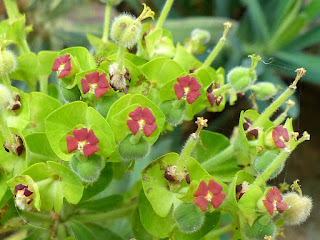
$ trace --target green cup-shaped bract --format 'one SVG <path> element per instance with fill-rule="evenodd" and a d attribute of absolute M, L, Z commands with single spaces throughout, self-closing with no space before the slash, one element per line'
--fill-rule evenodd
<path fill-rule="evenodd" d="M 256 80 L 256 73 L 257 72 L 253 71 L 250 72 L 248 68 L 240 67 L 236 67 L 231 70 L 230 71 L 227 76 L 227 79 L 232 88 L 237 92 L 245 92 Z"/>
<path fill-rule="evenodd" d="M 136 21 L 135 17 L 132 16 L 127 14 L 123 14 L 114 19 L 114 20 L 111 27 L 110 36 L 114 42 L 125 47 L 130 49 L 131 48 L 137 43 L 140 37 L 142 29 L 142 25 L 140 21 Z"/>
<path fill-rule="evenodd" d="M 271 151 L 267 151 L 257 156 L 254 161 L 253 166 L 256 173 L 261 174 L 262 174 L 273 161 L 277 156 L 277 154 Z M 283 162 L 272 174 L 269 179 L 272 179 L 279 175 L 282 171 L 284 167 L 285 162 Z"/>
<path fill-rule="evenodd" d="M 265 236 L 269 236 L 274 237 L 276 230 L 276 228 L 274 224 L 270 221 L 270 217 L 266 215 L 264 215 L 255 220 L 255 221 L 252 226 L 248 226 L 250 225 L 246 223 L 243 230 L 244 235 L 246 240 L 264 240 L 265 238 Z"/>
<path fill-rule="evenodd" d="M 173 215 L 173 219 L 175 220 L 180 231 L 186 233 L 190 233 L 188 234 L 195 232 L 200 229 L 202 225 L 204 222 L 205 216 L 203 212 L 194 204 L 186 203 L 182 203 L 174 210 Z"/>
<path fill-rule="evenodd" d="M 160 108 L 165 115 L 168 123 L 174 126 L 181 124 L 185 114 L 185 110 L 186 106 L 185 101 L 181 100 L 167 100 L 169 101 L 164 101 L 164 102 L 160 104 Z"/>
<path fill-rule="evenodd" d="M 141 159 L 145 157 L 149 154 L 150 148 L 150 144 L 143 138 L 145 137 L 140 137 L 140 139 L 135 139 L 135 136 L 130 134 L 122 140 L 119 144 L 118 149 L 120 156 L 124 159 L 130 160 L 135 159 Z"/>
<path fill-rule="evenodd" d="M 102 170 L 103 166 L 103 159 L 101 156 L 94 154 L 87 158 L 83 156 L 79 156 L 75 155 L 71 158 L 70 162 L 70 166 L 73 172 L 74 172 L 79 176 L 82 181 L 90 183 L 94 182 L 99 178 L 101 170 Z"/>
<path fill-rule="evenodd" d="M 259 100 L 267 100 L 274 96 L 277 92 L 277 88 L 272 83 L 268 82 L 261 82 L 256 84 L 252 86 L 251 85 L 251 89 L 255 92 L 255 97 Z"/>
<path fill-rule="evenodd" d="M 70 89 L 67 89 L 66 86 L 67 86 L 63 81 L 59 81 L 59 83 L 60 91 L 62 95 L 65 100 L 65 101 L 70 102 L 76 101 L 80 99 L 81 95 L 81 93 L 77 85 L 74 87 Z"/>
<path fill-rule="evenodd" d="M 0 75 L 9 74 L 16 70 L 17 64 L 16 57 L 15 57 L 14 53 L 8 50 L 3 50 L 5 51 L 0 51 Z"/>
<path fill-rule="evenodd" d="M 283 217 L 285 221 L 285 224 L 292 225 L 297 225 L 302 223 L 307 219 L 310 214 L 312 207 L 312 202 L 310 197 L 306 196 L 301 196 L 297 193 L 293 192 L 292 192 L 285 194 L 283 197 L 283 202 L 287 203 L 287 207 L 283 214 Z"/>

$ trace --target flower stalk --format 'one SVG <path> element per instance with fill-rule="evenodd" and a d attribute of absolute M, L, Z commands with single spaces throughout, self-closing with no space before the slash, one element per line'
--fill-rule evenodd
<path fill-rule="evenodd" d="M 167 0 L 165 4 L 165 5 L 162 10 L 159 18 L 156 25 L 155 29 L 157 29 L 162 28 L 163 24 L 165 21 L 174 1 L 175 0 Z"/>
<path fill-rule="evenodd" d="M 291 95 L 295 92 L 297 83 L 306 72 L 307 71 L 303 68 L 300 68 L 296 70 L 297 74 L 295 79 L 293 83 L 270 105 L 269 106 L 259 117 L 255 122 L 254 121 L 253 127 L 262 126 L 272 115 Z"/>
<path fill-rule="evenodd" d="M 110 19 L 111 13 L 112 5 L 109 1 L 108 3 L 107 1 L 105 9 L 104 25 L 104 29 L 103 33 L 102 40 L 105 44 L 108 42 L 109 34 L 110 23 Z"/>
<path fill-rule="evenodd" d="M 7 13 L 9 19 L 12 20 L 18 17 L 19 13 L 18 7 L 16 1 L 14 0 L 4 0 L 4 3 Z"/>
<path fill-rule="evenodd" d="M 226 41 L 226 36 L 228 32 L 232 25 L 230 22 L 226 22 L 225 24 L 224 22 L 224 31 L 223 35 L 220 39 L 218 43 L 207 58 L 203 64 L 198 70 L 201 68 L 205 68 L 209 67 L 219 53 L 223 47 Z"/>

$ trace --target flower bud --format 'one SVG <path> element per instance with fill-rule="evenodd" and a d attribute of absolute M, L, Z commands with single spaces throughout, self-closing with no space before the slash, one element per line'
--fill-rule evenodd
<path fill-rule="evenodd" d="M 276 229 L 275 225 L 270 221 L 270 217 L 265 215 L 264 215 L 255 220 L 255 221 L 252 226 L 249 226 L 249 224 L 245 224 L 243 231 L 244 235 L 245 235 L 245 239 L 250 240 L 264 240 L 265 238 L 265 236 L 269 236 L 273 237 L 275 235 Z"/>
<path fill-rule="evenodd" d="M 139 136 L 138 137 L 139 132 L 136 136 L 131 134 L 129 135 L 121 141 L 118 147 L 118 149 L 120 156 L 124 159 L 130 160 L 135 159 L 141 159 L 145 157 L 149 154 L 150 149 L 150 145 L 149 144 L 143 137 Z"/>
<path fill-rule="evenodd" d="M 255 93 L 255 97 L 259 100 L 267 100 L 274 96 L 277 92 L 277 90 L 273 83 L 267 82 L 260 82 L 250 87 L 250 89 L 254 91 Z"/>
<path fill-rule="evenodd" d="M 89 158 L 82 157 L 76 154 L 71 158 L 70 162 L 70 166 L 73 172 L 74 172 L 80 177 L 82 181 L 90 183 L 94 182 L 99 178 L 101 170 L 102 170 L 103 166 L 103 158 L 100 156 L 95 154 L 88 157 Z"/>
<path fill-rule="evenodd" d="M 10 101 L 11 97 L 11 93 L 10 91 L 5 85 L 1 84 L 0 85 L 0 111 L 6 108 L 8 104 Z"/>
<path fill-rule="evenodd" d="M 15 71 L 16 67 L 17 67 L 17 63 L 16 58 L 12 51 L 7 50 L 1 51 L 0 49 L 0 75 L 9 74 Z"/>
<path fill-rule="evenodd" d="M 136 21 L 136 18 L 128 14 L 123 14 L 115 18 L 111 28 L 110 37 L 111 35 L 112 40 L 118 44 L 130 49 L 131 48 L 137 43 L 140 37 L 141 32 L 142 28 L 142 25 L 140 21 Z"/>
<path fill-rule="evenodd" d="M 267 151 L 257 156 L 254 161 L 253 166 L 256 173 L 261 174 L 265 171 L 270 164 L 276 159 L 277 155 L 275 152 L 269 151 Z M 282 171 L 284 167 L 285 162 L 283 162 L 272 174 L 269 179 L 272 179 L 279 175 Z"/>
<path fill-rule="evenodd" d="M 235 67 L 228 73 L 227 78 L 228 81 L 231 86 L 237 93 L 241 92 L 245 92 L 256 80 L 256 72 L 254 71 L 249 71 L 249 69 L 248 68 L 240 67 Z"/>
<path fill-rule="evenodd" d="M 194 40 L 198 40 L 200 44 L 204 45 L 207 44 L 210 40 L 210 33 L 206 30 L 197 28 L 195 29 L 191 32 L 191 39 Z"/>
<path fill-rule="evenodd" d="M 312 201 L 310 197 L 306 196 L 301 196 L 298 194 L 294 192 L 289 192 L 291 193 L 288 193 L 283 196 L 283 201 L 288 204 L 287 205 L 287 209 L 284 211 L 283 216 L 284 219 L 286 224 L 291 225 L 297 225 L 302 223 L 307 219 L 310 214 L 312 207 Z"/>

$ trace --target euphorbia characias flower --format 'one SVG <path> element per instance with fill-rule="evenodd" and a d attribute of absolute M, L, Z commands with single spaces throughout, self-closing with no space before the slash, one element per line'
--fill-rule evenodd
<path fill-rule="evenodd" d="M 28 185 L 27 185 L 20 184 L 16 185 L 14 190 L 15 198 L 15 203 L 18 208 L 22 210 L 26 209 L 30 203 L 34 200 L 31 196 L 34 193 L 29 189 Z"/>
<path fill-rule="evenodd" d="M 72 66 L 71 61 L 70 54 L 66 54 L 61 56 L 60 57 L 55 59 L 52 69 L 52 71 L 58 71 L 58 78 L 62 78 L 67 76 L 70 74 Z"/>
<path fill-rule="evenodd" d="M 178 83 L 174 84 L 174 87 L 175 93 L 179 101 L 182 97 L 186 97 L 187 100 L 189 104 L 192 104 L 201 94 L 202 93 L 198 90 L 202 87 L 201 86 L 194 76 L 191 79 L 190 75 L 185 75 L 187 76 L 177 78 Z"/>
<path fill-rule="evenodd" d="M 274 212 L 274 208 L 275 209 L 280 213 L 283 213 L 285 210 L 287 206 L 287 204 L 281 200 L 283 199 L 283 198 L 279 190 L 275 185 L 274 187 L 270 189 L 266 195 L 266 200 L 263 200 L 263 203 L 267 210 L 270 214 L 272 216 Z"/>
<path fill-rule="evenodd" d="M 131 119 L 127 120 L 127 124 L 131 132 L 135 135 L 136 135 L 139 130 L 143 130 L 143 133 L 144 131 L 146 137 L 148 137 L 156 130 L 157 126 L 158 125 L 154 123 L 156 119 L 148 107 L 144 108 L 143 110 L 141 106 L 139 106 L 133 111 L 129 113 L 129 117 L 131 117 Z"/>
<path fill-rule="evenodd" d="M 67 146 L 68 152 L 70 153 L 76 150 L 83 152 L 84 156 L 88 157 L 97 152 L 100 150 L 100 147 L 96 145 L 99 141 L 99 140 L 95 135 L 92 129 L 88 132 L 88 128 L 82 128 L 80 129 L 76 129 L 72 130 L 72 132 L 74 136 L 66 136 Z"/>
<path fill-rule="evenodd" d="M 95 95 L 96 100 L 105 94 L 110 90 L 110 85 L 108 81 L 107 80 L 105 72 L 104 74 L 103 72 L 100 76 L 98 71 L 96 71 L 94 72 L 85 74 L 85 80 L 83 77 L 81 80 L 81 84 L 83 93 L 86 94 L 87 92 L 94 93 Z"/>
<path fill-rule="evenodd" d="M 196 191 L 193 195 L 196 197 L 193 202 L 204 212 L 206 211 L 209 202 L 211 203 L 214 208 L 218 208 L 222 203 L 226 196 L 226 194 L 222 193 L 223 187 L 214 180 L 210 180 L 208 186 L 205 181 L 201 181 L 200 185 Z"/>
<path fill-rule="evenodd" d="M 275 127 L 272 132 L 272 137 L 276 146 L 279 148 L 285 148 L 286 146 L 284 142 L 284 141 L 287 142 L 289 141 L 289 135 L 287 129 L 285 128 L 281 125 Z"/>

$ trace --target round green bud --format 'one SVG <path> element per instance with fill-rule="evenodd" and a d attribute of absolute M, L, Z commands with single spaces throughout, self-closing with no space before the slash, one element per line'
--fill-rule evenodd
<path fill-rule="evenodd" d="M 182 203 L 174 210 L 173 215 L 173 219 L 175 220 L 178 227 L 180 231 L 189 234 L 195 232 L 200 229 L 204 222 L 205 216 L 205 215 L 201 210 L 201 209 L 194 204 L 186 203 Z"/>
<path fill-rule="evenodd" d="M 283 214 L 283 217 L 285 221 L 285 224 L 292 225 L 297 225 L 302 223 L 307 219 L 310 214 L 312 207 L 312 201 L 310 197 L 306 196 L 301 196 L 297 193 L 295 192 L 291 192 L 286 194 L 283 196 L 283 202 L 287 203 L 287 207 Z"/>
<path fill-rule="evenodd" d="M 248 226 L 250 225 L 246 223 L 244 227 L 243 232 L 247 240 L 264 240 L 265 238 L 265 236 L 269 236 L 274 237 L 276 230 L 276 228 L 274 224 L 270 221 L 270 217 L 266 215 L 264 215 L 255 220 L 255 221 L 252 226 Z"/>
<path fill-rule="evenodd" d="M 162 37 L 160 40 L 155 43 L 153 51 L 149 52 L 153 59 L 154 58 L 159 57 L 163 57 L 172 58 L 175 54 L 175 47 L 173 42 L 170 38 L 166 37 Z"/>
<path fill-rule="evenodd" d="M 260 82 L 250 87 L 250 89 L 254 91 L 255 93 L 255 97 L 259 100 L 267 100 L 274 96 L 277 92 L 278 91 L 276 87 L 272 83 L 268 82 Z"/>
<path fill-rule="evenodd" d="M 210 35 L 209 31 L 202 29 L 197 28 L 195 29 L 191 32 L 191 39 L 194 40 L 198 40 L 200 44 L 204 45 L 208 43 L 210 40 Z"/>
<path fill-rule="evenodd" d="M 137 43 L 140 37 L 142 29 L 142 25 L 140 21 L 136 21 L 136 18 L 128 14 L 123 14 L 114 19 L 114 20 L 111 27 L 110 36 L 113 41 L 118 44 L 130 49 L 131 48 Z"/>
<path fill-rule="evenodd" d="M 118 149 L 120 156 L 124 159 L 130 160 L 135 159 L 141 159 L 145 157 L 149 154 L 150 148 L 150 144 L 142 137 L 138 138 L 140 137 L 133 135 L 130 134 L 121 141 L 118 147 Z"/>
<path fill-rule="evenodd" d="M 17 63 L 16 58 L 13 52 L 8 50 L 3 50 L 5 51 L 0 51 L 0 75 L 9 74 L 15 71 L 16 67 L 17 67 Z"/>
<path fill-rule="evenodd" d="M 11 98 L 12 98 L 10 90 L 4 85 L 2 84 L 0 84 L 0 111 L 1 111 L 7 107 L 8 103 L 9 103 Z"/>
<path fill-rule="evenodd" d="M 70 166 L 73 172 L 74 172 L 80 177 L 82 181 L 90 183 L 94 182 L 99 178 L 103 165 L 103 160 L 101 156 L 95 154 L 88 157 L 89 158 L 82 157 L 75 155 L 71 158 L 70 162 Z"/>
<path fill-rule="evenodd" d="M 169 101 L 165 101 L 160 104 L 160 108 L 165 115 L 168 123 L 174 126 L 181 124 L 185 115 L 186 105 L 186 101 L 174 100 L 167 100 Z"/>
<path fill-rule="evenodd" d="M 232 88 L 237 92 L 245 92 L 256 80 L 256 73 L 254 70 L 250 72 L 248 68 L 240 67 L 235 67 L 228 73 L 227 78 L 228 81 Z"/>
<path fill-rule="evenodd" d="M 276 158 L 278 156 L 275 152 L 271 151 L 267 151 L 257 156 L 254 161 L 253 165 L 254 169 L 257 174 L 262 174 L 267 168 Z M 272 179 L 276 177 L 282 172 L 283 168 L 284 168 L 285 162 L 283 162 L 272 174 L 269 179 Z"/>

